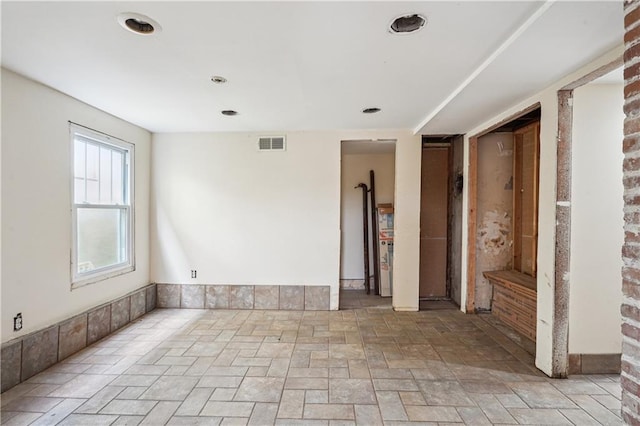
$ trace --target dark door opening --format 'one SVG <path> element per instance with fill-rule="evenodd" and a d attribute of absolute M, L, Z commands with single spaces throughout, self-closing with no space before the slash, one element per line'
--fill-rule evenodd
<path fill-rule="evenodd" d="M 421 300 L 438 300 L 449 299 L 460 305 L 460 265 L 451 259 L 459 259 L 461 247 L 462 178 L 462 136 L 437 136 L 435 137 L 423 137 L 421 186 L 420 251 L 420 271 L 419 296 Z"/>

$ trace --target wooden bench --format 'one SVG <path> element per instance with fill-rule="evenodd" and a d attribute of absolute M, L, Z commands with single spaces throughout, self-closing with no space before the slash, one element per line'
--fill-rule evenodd
<path fill-rule="evenodd" d="M 535 342 L 536 338 L 537 302 L 536 279 L 530 276 L 517 271 L 509 270 L 502 270 L 500 271 L 488 271 L 483 273 L 484 277 L 492 283 L 494 288 L 492 302 L 492 313 L 502 321 L 523 335 Z"/>

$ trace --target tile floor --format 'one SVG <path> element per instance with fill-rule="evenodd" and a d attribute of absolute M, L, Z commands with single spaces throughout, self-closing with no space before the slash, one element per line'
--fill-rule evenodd
<path fill-rule="evenodd" d="M 439 305 L 434 309 L 413 313 L 394 312 L 385 299 L 350 290 L 342 295 L 342 311 L 328 312 L 157 309 L 123 329 L 2 394 L 2 425 L 217 425 L 221 424 L 286 425 L 307 424 L 311 425 L 492 424 L 549 424 L 604 425 L 621 424 L 619 376 L 576 376 L 566 380 L 550 380 L 533 367 L 533 358 L 496 328 L 490 316 L 466 315 Z"/>

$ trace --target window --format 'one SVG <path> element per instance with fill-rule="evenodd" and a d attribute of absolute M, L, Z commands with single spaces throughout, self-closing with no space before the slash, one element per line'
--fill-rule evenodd
<path fill-rule="evenodd" d="M 70 128 L 73 166 L 72 201 L 72 222 L 73 236 L 71 265 L 73 286 L 80 286 L 134 270 L 133 247 L 133 169 L 134 146 L 124 141 L 72 124 Z"/>

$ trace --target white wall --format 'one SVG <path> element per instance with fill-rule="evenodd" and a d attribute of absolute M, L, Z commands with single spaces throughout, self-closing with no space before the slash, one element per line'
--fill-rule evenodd
<path fill-rule="evenodd" d="M 2 343 L 42 328 L 125 294 L 149 283 L 149 240 L 148 235 L 150 134 L 146 131 L 80 102 L 61 93 L 3 69 L 2 74 L 2 248 Z M 70 265 L 71 235 L 71 158 L 68 120 L 117 137 L 135 144 L 135 204 L 136 271 L 115 278 L 71 290 Z M 22 312 L 24 325 L 20 332 L 13 332 L 13 315 Z"/>
<path fill-rule="evenodd" d="M 353 189 L 361 182 L 370 186 L 369 173 L 372 169 L 375 173 L 376 203 L 393 203 L 394 195 L 395 153 L 389 153 L 384 154 L 343 154 L 341 165 L 341 260 L 340 280 L 364 280 L 363 251 L 363 227 L 362 188 Z M 369 231 L 370 252 L 370 264 L 373 268 L 373 240 Z M 369 212 L 369 229 L 371 230 L 371 216 Z M 369 198 L 369 211 L 371 207 Z"/>
<path fill-rule="evenodd" d="M 624 49 L 620 46 L 540 92 L 506 110 L 502 113 L 466 132 L 464 142 L 464 163 L 465 177 L 468 177 L 469 157 L 469 138 L 482 132 L 494 125 L 532 105 L 540 102 L 541 108 L 539 200 L 538 234 L 537 311 L 536 366 L 548 375 L 552 374 L 552 341 L 555 279 L 555 229 L 557 149 L 558 107 L 557 91 L 564 86 L 621 57 Z M 465 190 L 463 201 L 463 253 L 468 253 L 468 193 Z M 462 262 L 462 307 L 466 304 L 468 258 L 463 255 Z M 616 150 L 620 149 L 618 144 Z"/>
<path fill-rule="evenodd" d="M 331 309 L 338 308 L 340 252 L 340 141 L 351 139 L 397 139 L 396 170 L 402 169 L 395 181 L 410 181 L 394 202 L 401 218 L 395 228 L 402 235 L 395 245 L 396 256 L 394 266 L 405 271 L 396 276 L 399 288 L 393 302 L 404 309 L 417 310 L 418 260 L 413 258 L 413 249 L 417 253 L 418 239 L 419 207 L 411 200 L 419 198 L 419 161 L 420 138 L 405 131 L 371 132 L 275 132 L 287 135 L 287 150 L 283 152 L 257 152 L 257 133 L 157 134 L 153 136 L 152 163 L 152 204 L 151 227 L 152 250 L 151 273 L 153 282 L 171 283 L 281 285 L 331 285 Z M 198 269 L 197 279 L 190 279 L 190 269 Z"/>
<path fill-rule="evenodd" d="M 620 353 L 622 336 L 620 307 L 622 299 L 621 250 L 624 237 L 622 167 L 623 155 L 620 147 L 623 136 L 624 115 L 623 111 L 624 97 L 622 84 L 590 84 L 574 90 L 573 110 L 571 219 L 569 353 Z"/>

